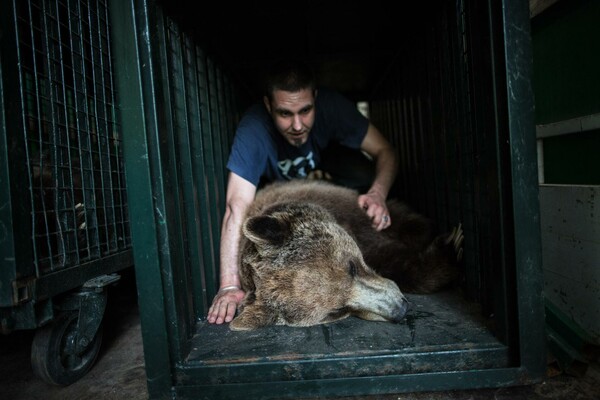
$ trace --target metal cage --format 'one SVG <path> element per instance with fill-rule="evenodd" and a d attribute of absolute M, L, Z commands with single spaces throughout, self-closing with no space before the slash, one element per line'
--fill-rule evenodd
<path fill-rule="evenodd" d="M 89 296 L 80 294 L 85 285 L 99 289 L 118 278 L 106 276 L 133 265 L 121 136 L 116 120 L 117 113 L 113 78 L 107 3 L 103 1 L 31 1 L 8 1 L 2 3 L 1 71 L 2 79 L 0 147 L 2 169 L 0 173 L 3 233 L 0 242 L 3 262 L 0 274 L 0 307 L 3 331 L 39 328 L 56 319 L 66 310 L 83 309 Z M 71 306 L 70 293 L 79 293 L 80 301 Z M 90 317 L 102 319 L 102 309 Z M 80 332 L 86 331 L 84 324 L 80 323 Z"/>
<path fill-rule="evenodd" d="M 525 0 L 437 1 L 434 6 L 409 15 L 411 32 L 400 30 L 385 43 L 398 48 L 398 59 L 391 60 L 378 88 L 370 95 L 371 117 L 402 151 L 398 192 L 445 227 L 462 220 L 465 227 L 465 274 L 460 291 L 413 298 L 420 307 L 403 325 L 379 325 L 353 320 L 307 328 L 270 327 L 259 332 L 230 332 L 226 326 L 210 326 L 202 319 L 216 290 L 219 226 L 223 211 L 225 159 L 239 109 L 237 97 L 240 91 L 217 61 L 201 47 L 210 31 L 189 32 L 155 1 L 109 1 L 117 96 L 120 106 L 119 123 L 122 128 L 132 226 L 149 392 L 153 398 L 272 398 L 369 394 L 514 385 L 535 382 L 544 375 L 545 357 L 535 146 L 530 70 L 529 18 Z M 210 13 L 210 7 L 198 6 L 195 11 Z"/>

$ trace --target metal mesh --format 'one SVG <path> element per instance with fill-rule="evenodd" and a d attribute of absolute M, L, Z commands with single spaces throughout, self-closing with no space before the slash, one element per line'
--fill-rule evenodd
<path fill-rule="evenodd" d="M 34 257 L 38 274 L 86 262 L 126 249 L 130 246 L 123 162 L 118 127 L 115 122 L 115 95 L 113 87 L 106 1 L 39 1 L 15 1 L 18 48 L 18 73 L 26 150 L 26 161 L 29 174 Z"/>

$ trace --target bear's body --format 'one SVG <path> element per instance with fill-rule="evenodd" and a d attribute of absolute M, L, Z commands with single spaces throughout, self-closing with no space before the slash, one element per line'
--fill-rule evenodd
<path fill-rule="evenodd" d="M 238 316 L 231 322 L 231 330 L 245 330 L 273 324 L 304 326 L 333 321 L 353 315 L 372 320 L 400 320 L 407 311 L 407 303 L 400 290 L 413 293 L 428 293 L 436 291 L 452 282 L 457 276 L 456 260 L 461 251 L 462 233 L 459 228 L 450 234 L 433 237 L 433 224 L 426 218 L 414 212 L 402 203 L 395 201 L 387 202 L 392 224 L 390 228 L 379 232 L 372 228 L 370 218 L 358 207 L 357 192 L 322 181 L 297 181 L 274 183 L 258 191 L 256 198 L 247 211 L 240 247 L 240 278 L 246 294 Z"/>

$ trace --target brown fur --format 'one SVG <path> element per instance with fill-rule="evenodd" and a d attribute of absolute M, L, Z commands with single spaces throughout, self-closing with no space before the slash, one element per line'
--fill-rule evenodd
<path fill-rule="evenodd" d="M 238 316 L 230 324 L 232 330 L 247 330 L 273 324 L 296 326 L 306 326 L 333 321 L 353 315 L 372 320 L 401 320 L 406 313 L 407 303 L 400 290 L 416 293 L 428 293 L 438 290 L 455 279 L 457 272 L 455 262 L 463 235 L 442 235 L 432 239 L 432 223 L 400 202 L 387 202 L 393 226 L 380 232 L 374 230 L 365 212 L 359 208 L 355 191 L 321 181 L 298 181 L 272 184 L 259 191 L 247 213 L 240 245 L 240 275 L 243 289 L 247 292 Z"/>

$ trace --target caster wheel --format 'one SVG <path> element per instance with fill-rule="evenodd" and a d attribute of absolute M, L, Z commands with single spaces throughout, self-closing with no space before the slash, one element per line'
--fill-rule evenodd
<path fill-rule="evenodd" d="M 99 352 L 102 340 L 102 325 L 98 330 L 94 338 L 78 352 L 75 341 L 77 336 L 78 322 L 78 312 L 68 312 L 60 316 L 50 324 L 37 330 L 32 343 L 31 360 L 33 370 L 36 375 L 47 383 L 63 386 L 70 385 L 84 376 L 92 367 Z"/>

